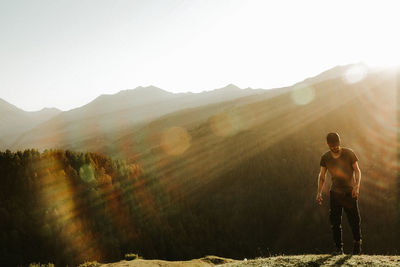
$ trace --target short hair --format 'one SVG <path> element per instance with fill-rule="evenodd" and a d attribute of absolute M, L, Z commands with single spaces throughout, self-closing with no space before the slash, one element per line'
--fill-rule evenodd
<path fill-rule="evenodd" d="M 328 133 L 328 135 L 326 137 L 327 143 L 330 145 L 340 144 L 340 138 L 339 134 L 335 132 L 336 133 L 330 132 L 332 133 Z"/>

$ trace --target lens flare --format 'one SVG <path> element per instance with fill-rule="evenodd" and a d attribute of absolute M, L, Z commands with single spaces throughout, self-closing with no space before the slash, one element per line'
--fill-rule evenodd
<path fill-rule="evenodd" d="M 298 105 L 306 105 L 313 101 L 315 97 L 315 90 L 313 87 L 309 86 L 296 86 L 291 93 L 291 97 L 293 102 Z"/>
<path fill-rule="evenodd" d="M 164 131 L 161 138 L 161 146 L 164 152 L 169 155 L 178 155 L 182 154 L 190 147 L 191 137 L 185 129 L 181 127 L 172 127 Z"/>
<path fill-rule="evenodd" d="M 233 135 L 239 131 L 240 125 L 240 124 L 237 117 L 233 114 L 228 112 L 224 112 L 213 116 L 210 120 L 210 127 L 213 133 L 218 136 L 223 137 L 229 136 Z"/>
<path fill-rule="evenodd" d="M 367 73 L 367 69 L 365 66 L 361 65 L 358 65 L 351 67 L 344 73 L 344 77 L 343 78 L 346 83 L 351 84 L 356 83 L 361 81 L 365 78 Z"/>
<path fill-rule="evenodd" d="M 93 181 L 95 181 L 94 172 L 93 168 L 88 164 L 85 164 L 80 168 L 79 173 L 80 178 L 87 183 L 89 183 Z"/>
<path fill-rule="evenodd" d="M 80 204 L 79 191 L 74 185 L 72 181 L 68 176 L 63 169 L 62 163 L 52 157 L 43 158 L 38 168 L 43 174 L 38 182 L 37 189 L 40 196 L 39 200 L 46 211 L 46 222 L 44 226 L 46 233 L 51 234 L 52 229 L 57 229 L 62 243 L 67 245 L 69 250 L 64 252 L 77 260 L 77 262 L 82 262 L 88 259 L 97 260 L 101 260 L 104 253 L 99 245 L 100 243 L 101 233 L 97 236 L 88 228 L 82 215 L 84 211 Z"/>

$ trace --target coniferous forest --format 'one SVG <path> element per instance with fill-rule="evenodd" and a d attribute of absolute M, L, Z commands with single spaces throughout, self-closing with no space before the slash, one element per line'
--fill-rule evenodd
<path fill-rule="evenodd" d="M 89 260 L 108 262 L 121 260 L 126 253 L 137 253 L 144 258 L 175 260 L 198 258 L 209 254 L 235 258 L 266 256 L 277 254 L 326 253 L 330 251 L 331 238 L 329 229 L 326 202 L 324 208 L 318 207 L 314 201 L 316 181 L 299 172 L 310 168 L 310 173 L 317 175 L 313 165 L 289 170 L 287 166 L 296 166 L 296 161 L 289 159 L 275 159 L 272 153 L 258 154 L 216 180 L 194 190 L 193 184 L 182 182 L 174 185 L 164 183 L 150 174 L 146 174 L 139 166 L 93 153 L 78 153 L 69 151 L 53 150 L 41 152 L 34 150 L 13 153 L 9 151 L 0 153 L 0 171 L 2 175 L 0 218 L 2 231 L 1 242 L 1 265 L 26 265 L 31 262 L 52 262 L 58 265 L 76 265 Z M 360 202 L 365 234 L 365 251 L 376 254 L 397 253 L 398 242 L 393 194 L 388 194 L 383 203 Z M 301 150 L 288 144 L 274 147 L 289 153 L 295 158 L 301 157 Z M 344 241 L 351 245 L 351 235 L 344 215 Z M 314 160 L 311 154 L 304 161 Z M 295 174 L 297 179 L 290 179 Z M 382 217 L 389 219 L 382 221 Z"/>
<path fill-rule="evenodd" d="M 8 151 L 0 153 L 0 171 L 2 180 L 0 216 L 1 230 L 1 266 L 9 266 L 21 264 L 25 265 L 31 262 L 53 262 L 58 265 L 77 264 L 87 259 L 100 259 L 98 255 L 102 255 L 102 260 L 118 260 L 125 251 L 146 251 L 152 248 L 151 236 L 158 236 L 159 229 L 148 230 L 145 210 L 142 205 L 150 194 L 147 190 L 154 190 L 152 194 L 161 196 L 154 201 L 167 201 L 157 190 L 157 186 L 146 185 L 146 179 L 138 179 L 140 171 L 135 165 L 128 165 L 120 161 L 114 161 L 103 156 L 89 153 L 75 153 L 68 151 L 47 151 L 40 153 L 35 150 L 26 150 L 22 152 L 12 153 Z"/>

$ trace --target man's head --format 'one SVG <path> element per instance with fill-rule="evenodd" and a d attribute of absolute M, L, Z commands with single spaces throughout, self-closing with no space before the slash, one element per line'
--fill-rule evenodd
<path fill-rule="evenodd" d="M 326 136 L 327 144 L 332 152 L 337 153 L 341 152 L 340 151 L 340 137 L 338 133 L 328 133 L 327 138 Z"/>

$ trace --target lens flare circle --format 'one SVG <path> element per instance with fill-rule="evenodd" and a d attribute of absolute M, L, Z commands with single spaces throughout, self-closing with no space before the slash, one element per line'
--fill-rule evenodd
<path fill-rule="evenodd" d="M 291 93 L 291 98 L 294 103 L 298 105 L 306 105 L 313 101 L 315 97 L 315 90 L 313 87 L 309 86 L 296 86 Z"/>
<path fill-rule="evenodd" d="M 190 147 L 191 137 L 188 133 L 187 130 L 181 127 L 170 127 L 162 133 L 161 142 L 161 146 L 164 152 L 169 155 L 178 155 L 182 154 Z"/>
<path fill-rule="evenodd" d="M 90 164 L 85 164 L 80 168 L 79 173 L 80 178 L 85 182 L 88 183 L 95 181 L 94 169 L 93 168 Z"/>
<path fill-rule="evenodd" d="M 223 137 L 231 136 L 238 132 L 240 127 L 238 119 L 234 115 L 234 114 L 228 112 L 224 112 L 219 114 L 218 114 L 211 117 L 210 122 L 210 127 L 212 131 L 216 136 Z"/>
<path fill-rule="evenodd" d="M 353 66 L 346 70 L 346 71 L 343 78 L 345 82 L 349 84 L 353 84 L 362 81 L 366 76 L 367 72 L 367 68 L 365 66 L 359 65 L 355 65 L 357 66 Z"/>

